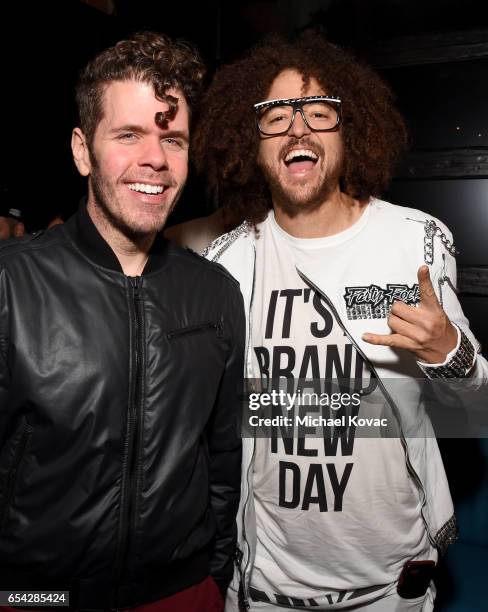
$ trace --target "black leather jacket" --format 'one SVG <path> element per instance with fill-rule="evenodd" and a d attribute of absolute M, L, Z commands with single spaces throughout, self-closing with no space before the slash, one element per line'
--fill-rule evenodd
<path fill-rule="evenodd" d="M 202 580 L 210 572 L 224 592 L 232 573 L 235 544 L 235 517 L 239 496 L 241 451 L 237 425 L 239 381 L 243 370 L 245 316 L 238 284 L 224 269 L 161 239 L 153 248 L 142 277 L 125 277 L 115 256 L 82 208 L 67 224 L 0 248 L 0 589 L 70 589 L 72 606 L 81 609 L 129 607 L 170 595 Z"/>

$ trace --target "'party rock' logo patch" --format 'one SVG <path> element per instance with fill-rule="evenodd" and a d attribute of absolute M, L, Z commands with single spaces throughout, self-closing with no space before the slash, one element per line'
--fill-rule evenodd
<path fill-rule="evenodd" d="M 392 304 L 396 301 L 402 301 L 409 305 L 418 306 L 420 302 L 420 294 L 418 284 L 413 284 L 411 287 L 406 284 L 387 284 L 386 289 L 373 284 L 367 286 L 346 287 L 344 296 L 348 320 L 388 318 Z"/>

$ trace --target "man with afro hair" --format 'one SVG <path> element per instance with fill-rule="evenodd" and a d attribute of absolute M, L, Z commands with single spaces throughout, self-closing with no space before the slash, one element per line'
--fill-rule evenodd
<path fill-rule="evenodd" d="M 468 387 L 486 381 L 488 369 L 455 294 L 456 253 L 451 234 L 441 222 L 420 211 L 398 206 L 379 199 L 389 182 L 394 164 L 408 141 L 403 119 L 393 105 L 392 92 L 376 73 L 319 35 L 305 32 L 292 44 L 275 37 L 255 47 L 243 58 L 219 70 L 205 96 L 194 142 L 195 164 L 206 177 L 211 192 L 220 199 L 223 209 L 212 217 L 207 234 L 220 225 L 234 228 L 210 244 L 205 256 L 224 265 L 239 280 L 247 312 L 248 333 L 245 374 L 252 384 L 276 390 L 283 379 L 292 391 L 318 391 L 320 404 L 306 406 L 291 402 L 279 413 L 292 419 L 264 436 L 256 430 L 243 433 L 243 477 L 238 523 L 239 536 L 235 576 L 228 593 L 226 610 L 359 610 L 377 612 L 433 610 L 435 592 L 432 577 L 438 558 L 456 537 L 456 523 L 446 475 L 429 419 L 425 415 L 420 385 L 427 379 L 458 378 Z M 333 378 L 360 394 L 359 406 L 348 401 L 333 409 L 325 400 Z M 193 241 L 204 224 L 201 220 L 174 230 L 181 240 Z M 347 431 L 333 428 L 325 417 L 353 418 Z M 354 417 L 371 417 L 372 426 L 360 432 Z"/>

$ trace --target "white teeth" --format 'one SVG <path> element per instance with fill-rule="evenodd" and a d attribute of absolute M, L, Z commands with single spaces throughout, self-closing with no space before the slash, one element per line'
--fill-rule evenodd
<path fill-rule="evenodd" d="M 304 149 L 297 149 L 289 152 L 286 156 L 284 160 L 285 162 L 289 162 L 295 158 L 298 157 L 306 157 L 311 159 L 315 162 L 318 158 L 318 157 L 313 151 Z"/>
<path fill-rule="evenodd" d="M 163 192 L 164 188 L 162 185 L 152 185 L 141 183 L 134 183 L 127 186 L 133 191 L 146 193 L 149 194 L 159 194 Z"/>

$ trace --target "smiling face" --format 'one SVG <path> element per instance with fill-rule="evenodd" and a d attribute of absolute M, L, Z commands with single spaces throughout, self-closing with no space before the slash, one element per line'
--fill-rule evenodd
<path fill-rule="evenodd" d="M 258 162 L 264 174 L 270 189 L 274 207 L 278 206 L 292 216 L 301 211 L 317 209 L 333 193 L 339 190 L 339 181 L 342 168 L 343 148 L 340 130 L 329 132 L 315 132 L 309 129 L 298 111 L 293 123 L 286 134 L 271 137 L 261 136 L 258 157 Z M 298 98 L 317 95 L 327 95 L 316 80 L 312 77 L 307 87 L 304 86 L 302 75 L 294 70 L 285 70 L 279 74 L 273 82 L 266 98 L 268 100 Z"/>
<path fill-rule="evenodd" d="M 166 127 L 160 127 L 155 120 L 156 113 L 168 111 L 168 104 L 157 99 L 150 84 L 133 81 L 114 81 L 107 86 L 103 95 L 103 117 L 96 129 L 91 147 L 87 145 L 85 137 L 77 127 L 73 134 L 73 150 L 77 166 L 81 174 L 89 177 L 88 210 L 92 216 L 103 217 L 103 222 L 131 238 L 154 234 L 162 229 L 182 190 L 187 177 L 189 134 L 189 116 L 188 107 L 182 92 L 168 89 L 168 94 L 178 98 L 178 107 L 173 119 L 169 120 Z"/>

